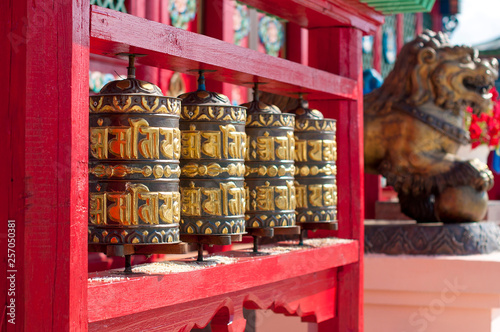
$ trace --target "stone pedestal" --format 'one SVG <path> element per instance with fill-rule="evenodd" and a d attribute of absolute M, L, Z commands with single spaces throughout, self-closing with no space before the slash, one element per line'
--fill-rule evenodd
<path fill-rule="evenodd" d="M 413 255 L 464 255 L 489 253 L 500 249 L 500 228 L 496 222 L 485 222 L 454 224 L 430 223 L 418 224 L 414 221 L 369 220 L 365 222 L 365 253 L 380 253 L 392 255 L 408 254 Z"/>
<path fill-rule="evenodd" d="M 500 251 L 488 254 L 461 256 L 425 256 L 365 254 L 365 291 L 364 295 L 365 311 L 365 332 L 413 332 L 417 331 L 434 332 L 487 332 L 500 331 Z"/>

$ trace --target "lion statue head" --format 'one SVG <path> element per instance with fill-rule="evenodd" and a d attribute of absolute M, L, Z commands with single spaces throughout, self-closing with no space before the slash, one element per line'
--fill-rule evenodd
<path fill-rule="evenodd" d="M 498 61 L 494 59 L 479 59 L 477 50 L 467 46 L 451 46 L 446 35 L 441 32 L 436 33 L 427 29 L 415 39 L 404 46 L 399 54 L 393 70 L 386 78 L 382 87 L 365 96 L 365 103 L 372 104 L 371 111 L 377 113 L 390 110 L 393 103 L 405 103 L 413 108 L 429 102 L 455 115 L 463 114 L 467 106 L 471 106 L 476 115 L 492 108 L 491 94 L 489 92 L 498 76 Z"/>

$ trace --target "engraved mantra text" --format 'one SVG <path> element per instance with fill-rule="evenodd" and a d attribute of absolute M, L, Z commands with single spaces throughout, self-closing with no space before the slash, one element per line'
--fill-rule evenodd
<path fill-rule="evenodd" d="M 248 203 L 254 210 L 269 211 L 273 211 L 277 209 L 282 210 L 294 210 L 296 207 L 295 187 L 292 181 L 287 181 L 285 186 L 270 186 L 268 181 L 264 186 L 258 186 L 252 192 L 248 197 L 254 197 L 256 198 L 250 202 L 250 198 Z"/>
<path fill-rule="evenodd" d="M 296 194 L 297 198 L 297 208 L 308 208 L 308 202 L 310 207 L 316 207 L 335 206 L 337 203 L 337 186 L 333 184 L 327 184 L 301 185 L 295 182 Z"/>
<path fill-rule="evenodd" d="M 236 131 L 235 125 L 219 125 L 220 131 L 203 131 L 195 130 L 193 125 L 189 131 L 182 131 L 181 150 L 182 158 L 189 159 L 200 159 L 203 153 L 206 157 L 215 159 L 228 158 L 243 159 L 246 149 L 246 135 L 244 132 Z"/>
<path fill-rule="evenodd" d="M 94 224 L 109 224 L 132 225 L 137 225 L 141 222 L 147 224 L 159 224 L 159 218 L 164 223 L 178 223 L 180 219 L 180 194 L 177 192 L 150 192 L 147 186 L 140 184 L 127 184 L 127 192 L 90 193 L 90 221 Z M 109 201 L 114 204 L 108 205 Z"/>
<path fill-rule="evenodd" d="M 335 140 L 296 140 L 295 145 L 295 161 L 299 162 L 312 161 L 336 161 L 336 144 Z"/>
<path fill-rule="evenodd" d="M 287 136 L 276 136 L 278 137 L 269 136 L 269 132 L 265 132 L 264 136 L 260 136 L 256 138 L 256 143 L 252 142 L 251 146 L 256 148 L 256 154 L 259 160 L 265 161 L 280 160 L 293 160 L 294 158 L 295 140 L 292 132 L 287 133 Z M 252 153 L 252 157 L 256 157 L 253 151 Z"/>
<path fill-rule="evenodd" d="M 201 216 L 202 209 L 206 214 L 218 216 L 241 215 L 245 213 L 245 189 L 239 187 L 233 182 L 229 182 L 225 183 L 220 183 L 218 188 L 211 188 L 195 187 L 193 182 L 190 187 L 181 188 L 182 204 L 182 213 L 186 216 Z"/>
<path fill-rule="evenodd" d="M 148 122 L 144 119 L 128 119 L 130 127 L 90 127 L 90 150 L 92 157 L 100 159 L 108 159 L 108 153 L 120 158 L 133 159 L 138 159 L 140 154 L 143 158 L 152 159 L 160 159 L 160 151 L 162 156 L 168 159 L 179 159 L 180 155 L 180 130 L 176 128 L 150 127 Z M 109 140 L 109 136 L 114 137 Z"/>

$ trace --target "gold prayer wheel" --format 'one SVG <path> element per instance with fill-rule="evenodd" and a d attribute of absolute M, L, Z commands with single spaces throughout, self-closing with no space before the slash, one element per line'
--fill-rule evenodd
<path fill-rule="evenodd" d="M 295 170 L 294 163 L 294 135 L 295 115 L 281 112 L 278 107 L 259 101 L 257 88 L 255 84 L 253 101 L 242 105 L 247 108 L 246 132 L 247 136 L 247 151 L 245 161 L 246 170 L 245 177 L 247 204 L 245 217 L 246 221 L 247 232 L 259 234 L 255 229 L 266 228 L 272 228 L 276 231 L 281 228 L 287 228 L 295 226 L 296 217 L 295 212 L 296 205 L 295 198 L 294 175 Z"/>
<path fill-rule="evenodd" d="M 135 78 L 134 55 L 130 55 L 127 79 L 110 82 L 103 87 L 99 94 L 90 97 L 89 197 L 89 244 L 98 245 L 138 245 L 169 244 L 179 242 L 180 201 L 179 184 L 180 130 L 178 130 L 181 104 L 178 98 L 165 97 L 157 86 Z"/>
<path fill-rule="evenodd" d="M 298 107 L 290 112 L 296 115 L 295 122 L 295 178 L 297 223 L 307 229 L 307 223 L 337 223 L 337 191 L 336 176 L 337 172 L 336 165 L 337 154 L 336 141 L 336 119 L 324 119 L 322 113 L 317 110 L 308 108 L 308 102 L 300 98 Z"/>
<path fill-rule="evenodd" d="M 245 222 L 244 159 L 246 147 L 245 121 L 246 117 L 245 107 L 231 105 L 227 97 L 219 93 L 206 91 L 203 72 L 200 72 L 198 91 L 179 95 L 182 103 L 180 126 L 181 134 L 181 174 L 180 181 L 182 204 L 180 227 L 180 231 L 184 241 L 201 243 L 201 238 L 208 239 L 219 236 L 239 235 L 245 232 Z M 208 240 L 203 243 L 219 244 L 229 244 Z"/>

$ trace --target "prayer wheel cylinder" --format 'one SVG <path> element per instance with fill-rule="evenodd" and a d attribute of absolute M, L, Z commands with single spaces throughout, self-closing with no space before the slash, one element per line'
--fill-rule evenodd
<path fill-rule="evenodd" d="M 295 226 L 296 218 L 295 214 L 294 159 L 294 134 L 295 114 L 283 113 L 276 106 L 263 103 L 257 100 L 241 105 L 247 107 L 246 131 L 247 135 L 247 151 L 245 160 L 246 170 L 245 179 L 247 200 L 246 215 L 245 214 L 247 228 L 270 228 Z M 255 97 L 259 97 L 256 92 Z"/>
<path fill-rule="evenodd" d="M 296 114 L 295 123 L 295 178 L 297 223 L 326 222 L 331 223 L 337 221 L 337 189 L 336 176 L 337 172 L 336 165 L 337 154 L 336 141 L 336 120 L 330 119 L 325 119 L 319 110 L 309 109 L 307 101 L 300 99 L 299 107 L 289 112 Z"/>
<path fill-rule="evenodd" d="M 244 107 L 231 105 L 229 99 L 224 95 L 204 90 L 204 80 L 201 76 L 199 90 L 181 95 L 182 104 L 180 125 L 181 135 L 181 171 L 180 184 L 182 204 L 180 227 L 181 234 L 192 235 L 233 235 L 245 233 L 245 222 L 244 218 L 245 208 L 244 174 L 245 170 L 244 161 L 246 146 L 245 124 L 246 114 Z"/>
<path fill-rule="evenodd" d="M 136 80 L 132 60 L 128 78 L 123 80 L 110 82 L 102 88 L 100 94 L 90 97 L 89 201 L 89 243 L 100 244 L 133 244 L 137 245 L 175 243 L 179 242 L 180 201 L 179 184 L 180 130 L 178 130 L 181 104 L 180 99 L 165 97 L 157 86 L 147 82 Z"/>

